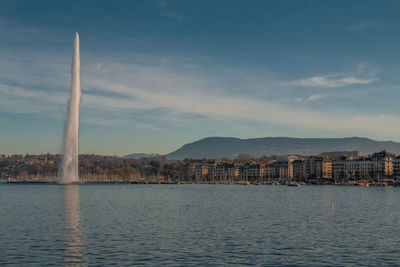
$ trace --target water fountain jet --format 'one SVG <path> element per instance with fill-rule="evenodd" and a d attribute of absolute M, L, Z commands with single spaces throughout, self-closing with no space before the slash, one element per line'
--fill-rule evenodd
<path fill-rule="evenodd" d="M 80 70 L 79 36 L 77 32 L 75 36 L 74 45 L 72 67 L 72 72 L 71 95 L 69 100 L 68 113 L 68 117 L 66 122 L 64 134 L 63 153 L 60 176 L 59 175 L 58 182 L 62 184 L 79 183 L 78 161 L 79 143 L 79 114 L 81 93 Z"/>

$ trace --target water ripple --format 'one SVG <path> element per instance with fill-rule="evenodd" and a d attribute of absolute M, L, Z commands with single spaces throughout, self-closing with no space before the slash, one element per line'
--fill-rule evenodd
<path fill-rule="evenodd" d="M 112 265 L 123 266 L 141 265 L 188 266 L 254 265 L 259 266 L 333 266 L 343 265 L 390 266 L 400 265 L 398 257 L 400 250 L 400 206 L 400 190 L 396 189 L 320 186 L 304 186 L 296 189 L 280 186 L 172 185 L 116 185 L 58 186 L 0 185 L 0 216 L 1 220 L 0 235 L 0 265 L 31 266 L 108 266 Z M 335 209 L 330 209 L 331 203 L 335 203 Z"/>

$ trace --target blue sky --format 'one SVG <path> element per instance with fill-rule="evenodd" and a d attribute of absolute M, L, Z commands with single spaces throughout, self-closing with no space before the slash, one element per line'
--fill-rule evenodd
<path fill-rule="evenodd" d="M 1 0 L 0 5 L 0 118 L 0 154 L 60 152 L 69 89 L 73 39 L 75 31 L 80 33 L 82 93 L 80 140 L 80 152 L 123 155 L 138 152 L 168 153 L 186 143 L 210 136 L 231 136 L 243 138 L 273 136 L 308 137 L 331 137 L 362 136 L 382 140 L 400 141 L 400 110 L 397 105 L 400 94 L 400 52 L 400 22 L 398 1 L 177 1 L 170 0 L 114 1 L 35 1 Z"/>

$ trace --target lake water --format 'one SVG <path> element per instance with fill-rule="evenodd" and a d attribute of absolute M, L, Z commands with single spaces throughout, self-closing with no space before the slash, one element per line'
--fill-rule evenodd
<path fill-rule="evenodd" d="M 284 186 L 189 185 L 22 185 L 0 184 L 0 265 L 28 266 L 32 265 L 83 266 L 137 265 L 168 266 L 219 266 L 223 265 L 298 266 L 358 265 L 381 266 L 400 265 L 400 188 L 369 187 L 315 186 L 290 187 Z"/>

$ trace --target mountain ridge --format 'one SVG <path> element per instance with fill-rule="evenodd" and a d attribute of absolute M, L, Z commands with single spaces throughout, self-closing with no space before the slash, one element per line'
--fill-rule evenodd
<path fill-rule="evenodd" d="M 309 155 L 315 155 L 323 152 L 344 151 L 351 151 L 356 150 L 361 151 L 364 155 L 369 154 L 383 150 L 387 150 L 396 154 L 400 154 L 400 143 L 392 141 L 378 141 L 363 137 L 326 138 L 306 138 L 284 137 L 272 137 L 250 138 L 244 139 L 233 137 L 219 137 L 207 137 L 184 145 L 178 149 L 165 155 L 167 159 L 178 160 L 189 158 L 193 159 L 212 158 L 236 158 L 241 154 L 248 154 L 254 157 L 261 157 L 267 155 L 286 155 L 290 154 Z"/>
<path fill-rule="evenodd" d="M 128 159 L 130 158 L 137 159 L 143 158 L 156 157 L 160 156 L 160 154 L 154 153 L 131 153 L 133 154 L 129 154 L 122 157 Z"/>

